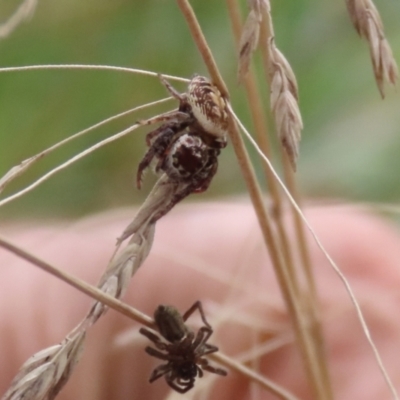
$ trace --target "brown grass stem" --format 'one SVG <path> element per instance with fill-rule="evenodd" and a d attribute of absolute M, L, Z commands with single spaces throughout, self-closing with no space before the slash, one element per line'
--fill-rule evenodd
<path fill-rule="evenodd" d="M 309 323 L 305 326 L 306 332 L 314 349 L 313 353 L 317 359 L 311 364 L 310 377 L 314 383 L 314 392 L 319 399 L 333 399 L 332 387 L 330 381 L 326 356 L 322 329 L 318 312 L 318 301 L 315 282 L 313 276 L 311 262 L 308 252 L 307 242 L 305 237 L 303 223 L 296 211 L 291 206 L 293 213 L 293 221 L 300 254 L 300 263 L 301 271 L 305 278 L 306 288 L 302 295 L 299 296 L 299 300 L 302 304 L 302 309 Z M 267 9 L 262 8 L 262 22 L 260 28 L 260 43 L 266 80 L 271 84 L 270 65 L 270 55 L 267 45 L 274 36 L 271 14 Z M 293 170 L 286 152 L 282 149 L 282 159 L 285 181 L 288 186 L 290 192 L 294 197 L 296 202 L 299 203 L 299 194 L 297 189 Z"/>
<path fill-rule="evenodd" d="M 256 79 L 253 71 L 251 68 L 249 72 L 243 79 L 246 94 L 250 107 L 250 111 L 258 143 L 265 154 L 269 157 L 271 156 L 270 144 L 268 137 L 268 129 L 265 117 L 265 112 L 261 100 L 261 96 L 257 88 Z M 275 180 L 269 168 L 263 162 L 263 169 L 272 200 L 273 206 L 273 214 L 277 224 L 279 240 L 285 262 L 288 267 L 289 276 L 293 284 L 294 290 L 298 293 L 299 287 L 294 272 L 293 258 L 291 252 L 291 248 L 283 222 L 282 203 L 282 198 Z M 242 29 L 241 17 L 239 8 L 235 0 L 226 0 L 227 4 L 237 49 L 239 46 Z"/>
<path fill-rule="evenodd" d="M 284 265 L 283 257 L 275 239 L 270 218 L 266 212 L 260 188 L 256 179 L 253 167 L 250 162 L 249 157 L 231 110 L 229 108 L 229 131 L 230 137 L 256 213 L 262 232 L 265 243 L 269 252 L 277 279 L 290 316 L 293 322 L 296 335 L 310 380 L 310 383 L 317 393 L 324 393 L 324 389 L 321 386 L 321 380 L 317 372 L 318 364 L 314 361 L 316 360 L 315 349 L 306 329 L 306 321 L 303 316 L 300 304 L 296 299 L 295 291 L 286 267 Z M 183 14 L 186 19 L 195 42 L 209 71 L 211 77 L 214 83 L 218 86 L 221 75 L 215 72 L 216 63 L 212 58 L 211 52 L 192 8 L 187 0 L 177 0 Z M 226 88 L 225 82 L 222 82 L 222 88 Z M 329 399 L 325 395 L 319 399 Z"/>
<path fill-rule="evenodd" d="M 211 78 L 213 82 L 219 89 L 223 97 L 229 98 L 229 93 L 227 89 L 226 85 L 220 73 L 211 51 L 208 45 L 201 28 L 197 20 L 197 18 L 191 6 L 188 1 L 184 0 L 177 0 L 178 5 L 187 22 L 189 28 L 191 33 L 205 64 L 207 67 Z"/>
<path fill-rule="evenodd" d="M 70 274 L 57 268 L 15 245 L 0 236 L 0 246 L 59 279 L 85 294 L 133 320 L 150 328 L 155 329 L 154 320 L 145 314 L 107 294 L 101 290 Z M 250 380 L 259 384 L 264 388 L 278 397 L 283 400 L 297 400 L 299 399 L 283 388 L 261 375 L 224 354 L 219 353 L 213 355 L 212 358 L 221 364 L 236 371 L 245 376 Z"/>
<path fill-rule="evenodd" d="M 300 261 L 299 265 L 305 279 L 305 295 L 302 296 L 301 300 L 303 304 L 304 313 L 307 314 L 309 321 L 308 327 L 310 335 L 314 338 L 313 342 L 316 347 L 316 354 L 318 358 L 319 367 L 324 386 L 331 399 L 333 399 L 332 385 L 329 374 L 328 361 L 326 355 L 326 350 L 324 336 L 320 318 L 319 303 L 317 290 L 312 268 L 312 264 L 306 237 L 304 223 L 295 208 L 291 205 L 293 224 L 297 240 L 300 257 Z M 285 182 L 296 203 L 301 205 L 301 197 L 298 191 L 293 170 L 292 169 L 286 153 L 282 150 L 282 156 L 284 167 Z"/>
<path fill-rule="evenodd" d="M 298 400 L 298 398 L 288 391 L 270 380 L 257 373 L 253 370 L 240 363 L 229 357 L 219 352 L 211 355 L 210 354 L 210 358 L 227 367 L 239 373 L 244 375 L 253 381 L 259 383 L 263 387 L 274 394 L 280 399 L 285 400 Z"/>
<path fill-rule="evenodd" d="M 276 179 L 286 195 L 291 204 L 296 211 L 311 234 L 315 242 L 320 249 L 339 278 L 342 282 L 346 290 L 355 309 L 356 313 L 364 334 L 372 351 L 381 373 L 392 395 L 392 399 L 399 400 L 399 397 L 396 389 L 385 367 L 382 359 L 372 337 L 359 303 L 347 278 L 326 250 L 315 232 L 295 200 L 274 169 L 270 161 L 261 150 L 239 119 L 235 115 L 235 119 L 240 126 L 241 129 L 258 153 L 273 172 Z"/>
<path fill-rule="evenodd" d="M 18 256 L 70 285 L 87 295 L 105 304 L 109 307 L 138 322 L 151 328 L 154 328 L 153 320 L 148 316 L 105 293 L 99 289 L 68 273 L 59 269 L 52 265 L 38 258 L 30 253 L 11 243 L 7 240 L 1 237 L 0 238 L 0 247 L 4 248 Z"/>

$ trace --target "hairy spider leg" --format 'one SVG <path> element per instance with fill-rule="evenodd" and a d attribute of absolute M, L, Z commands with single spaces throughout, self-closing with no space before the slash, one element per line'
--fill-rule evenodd
<path fill-rule="evenodd" d="M 206 327 L 201 327 L 198 331 L 196 336 L 195 339 L 192 344 L 193 350 L 195 352 L 197 351 L 202 353 L 203 355 L 203 350 L 204 346 L 214 331 L 210 328 Z"/>
<path fill-rule="evenodd" d="M 171 367 L 170 363 L 165 363 L 167 364 L 162 364 L 153 370 L 153 371 L 149 379 L 150 384 L 164 375 L 171 371 Z"/>
<path fill-rule="evenodd" d="M 145 352 L 154 357 L 162 360 L 169 361 L 174 361 L 179 360 L 182 358 L 180 357 L 173 357 L 168 353 L 163 353 L 149 346 L 148 345 L 145 349 Z"/>
<path fill-rule="evenodd" d="M 179 393 L 183 394 L 185 393 L 194 387 L 194 381 L 192 381 L 185 383 L 182 387 L 175 384 L 173 380 L 168 379 L 168 376 L 166 376 L 166 380 L 168 385 L 173 389 Z"/>
<path fill-rule="evenodd" d="M 201 301 L 198 300 L 184 313 L 182 317 L 185 322 L 197 309 L 199 311 L 201 318 L 203 322 L 207 327 L 211 329 L 211 326 L 206 319 L 203 307 Z"/>
<path fill-rule="evenodd" d="M 203 369 L 209 372 L 217 374 L 223 376 L 227 376 L 227 371 L 223 370 L 225 369 L 215 367 L 209 364 L 208 360 L 207 360 L 203 358 L 197 360 L 198 364 L 200 364 Z"/>
<path fill-rule="evenodd" d="M 139 333 L 140 333 L 145 336 L 155 344 L 158 349 L 162 350 L 166 350 L 167 348 L 167 344 L 162 341 L 158 335 L 152 332 L 146 328 L 140 328 Z"/>
<path fill-rule="evenodd" d="M 169 146 L 171 142 L 175 135 L 183 131 L 187 127 L 190 122 L 190 119 L 179 123 L 168 125 L 170 124 L 166 124 L 162 125 L 154 131 L 149 133 L 148 135 L 153 133 L 156 138 L 154 142 L 150 147 L 139 164 L 137 174 L 136 184 L 139 189 L 141 188 L 141 184 L 143 172 L 147 169 L 154 157 L 161 157 Z"/>
<path fill-rule="evenodd" d="M 158 76 L 161 82 L 166 88 L 171 95 L 179 101 L 182 102 L 187 102 L 187 98 L 186 94 L 182 94 L 177 91 L 166 79 L 163 75 L 159 74 L 158 75 Z"/>
<path fill-rule="evenodd" d="M 159 123 L 170 123 L 179 122 L 191 117 L 188 113 L 175 109 L 176 110 L 169 111 L 150 118 L 148 119 L 143 120 L 139 120 L 138 119 L 137 124 L 144 126 L 151 125 Z"/>

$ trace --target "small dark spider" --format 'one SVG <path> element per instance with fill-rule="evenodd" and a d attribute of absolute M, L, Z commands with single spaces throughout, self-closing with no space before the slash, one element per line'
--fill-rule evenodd
<path fill-rule="evenodd" d="M 164 215 L 177 203 L 191 193 L 199 193 L 206 190 L 217 170 L 220 150 L 227 146 L 227 134 L 228 120 L 225 101 L 217 88 L 205 77 L 196 76 L 190 81 L 187 92 L 180 94 L 160 75 L 162 82 L 173 97 L 179 101 L 179 108 L 175 111 L 163 114 L 151 120 L 151 123 L 164 122 L 161 126 L 147 134 L 146 141 L 149 148 L 139 165 L 137 173 L 137 187 L 141 188 L 142 174 L 155 160 L 155 173 L 164 172 L 172 183 L 182 184 L 182 189 L 177 192 L 171 202 L 165 205 L 163 210 L 157 214 L 157 219 Z"/>
<path fill-rule="evenodd" d="M 154 314 L 155 322 L 160 333 L 168 342 L 163 341 L 158 335 L 146 328 L 142 328 L 138 331 L 153 342 L 157 349 L 150 347 L 146 347 L 145 351 L 152 356 L 168 362 L 155 368 L 150 377 L 149 382 L 152 382 L 164 375 L 169 386 L 180 393 L 184 393 L 193 388 L 196 376 L 203 377 L 203 370 L 224 376 L 228 375 L 225 370 L 211 366 L 208 361 L 204 356 L 218 351 L 217 347 L 207 343 L 213 331 L 205 317 L 201 302 L 197 301 L 182 316 L 175 307 L 170 306 L 160 305 L 156 310 Z M 205 326 L 201 327 L 196 334 L 185 325 L 185 322 L 195 310 L 199 310 L 203 322 Z"/>

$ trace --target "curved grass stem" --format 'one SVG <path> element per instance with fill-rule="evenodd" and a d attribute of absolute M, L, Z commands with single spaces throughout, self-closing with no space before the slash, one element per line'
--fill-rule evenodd
<path fill-rule="evenodd" d="M 156 329 L 153 319 L 145 314 L 107 294 L 103 291 L 61 270 L 29 253 L 0 236 L 0 246 L 8 251 L 38 267 L 68 284 L 85 294 L 133 320 L 152 329 Z M 233 359 L 225 355 L 219 353 L 212 355 L 212 358 L 221 364 L 238 372 L 250 380 L 259 384 L 265 389 L 282 400 L 298 400 L 298 398 L 282 387 Z"/>

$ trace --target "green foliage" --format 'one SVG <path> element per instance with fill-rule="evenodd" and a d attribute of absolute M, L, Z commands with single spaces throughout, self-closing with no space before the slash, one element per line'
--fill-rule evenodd
<path fill-rule="evenodd" d="M 300 103 L 305 125 L 301 147 L 298 175 L 306 191 L 310 194 L 350 198 L 354 200 L 397 200 L 400 193 L 397 172 L 400 168 L 400 129 L 399 94 L 389 87 L 386 101 L 381 101 L 374 81 L 366 43 L 360 40 L 350 24 L 344 2 L 321 3 L 316 0 L 300 2 L 272 2 L 277 44 L 292 64 L 300 87 Z M 9 38 L 0 42 L 0 66 L 14 66 L 38 64 L 105 64 L 138 68 L 189 77 L 196 72 L 204 75 L 205 68 L 188 32 L 187 26 L 173 0 L 116 0 L 110 1 L 40 0 L 33 18 L 19 27 Z M 57 141 L 121 111 L 165 96 L 165 91 L 156 79 L 115 72 L 93 71 L 58 71 L 0 73 L 0 175 L 4 174 L 10 167 Z M 61 173 L 24 198 L 5 208 L 3 214 L 18 216 L 36 215 L 59 216 L 80 215 L 113 206 L 139 204 L 154 182 L 149 173 L 142 191 L 134 189 L 134 178 L 138 162 L 144 152 L 144 129 L 118 142 L 100 150 Z M 248 109 L 243 92 L 236 84 L 236 58 L 230 24 L 224 2 L 193 0 L 193 5 L 221 69 L 231 88 L 233 105 L 249 127 Z M 4 195 L 14 192 L 53 166 L 92 144 L 130 125 L 138 119 L 161 112 L 166 109 L 159 108 L 123 119 L 88 135 L 44 160 L 5 191 Z M 219 172 L 205 197 L 239 193 L 244 190 L 232 149 L 228 148 L 221 157 Z M 396 55 L 400 60 L 400 29 L 397 23 L 400 7 L 398 2 L 382 4 L 386 33 Z M 0 7 L 1 21 L 12 11 L 9 2 L 1 2 Z M 262 92 L 267 98 L 268 89 L 263 87 Z M 252 151 L 258 169 L 260 164 Z"/>

